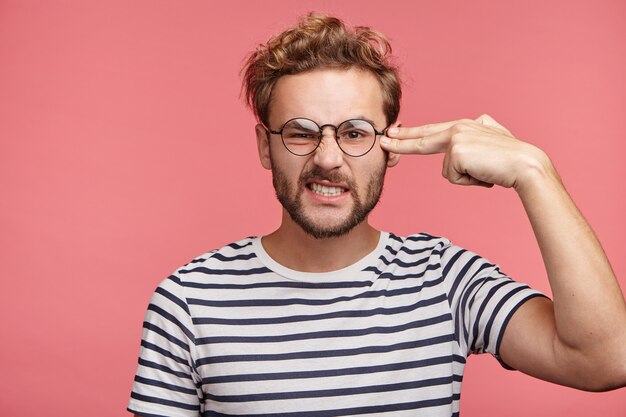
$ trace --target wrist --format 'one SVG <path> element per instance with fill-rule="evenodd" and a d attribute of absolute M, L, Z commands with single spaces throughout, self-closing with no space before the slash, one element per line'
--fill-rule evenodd
<path fill-rule="evenodd" d="M 528 145 L 531 147 L 529 152 L 525 154 L 521 166 L 519 173 L 516 178 L 514 189 L 521 196 L 539 188 L 543 185 L 550 183 L 561 183 L 560 178 L 547 154 L 540 149 L 531 145 Z"/>

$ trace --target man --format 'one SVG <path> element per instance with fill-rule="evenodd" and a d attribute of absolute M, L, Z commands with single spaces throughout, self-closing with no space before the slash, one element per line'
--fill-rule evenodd
<path fill-rule="evenodd" d="M 142 416 L 229 416 L 458 415 L 461 384 L 466 357 L 471 353 L 490 352 L 506 366 L 549 381 L 588 390 L 606 390 L 626 385 L 626 306 L 614 274 L 597 240 L 564 189 L 550 160 L 541 150 L 518 140 L 489 116 L 410 128 L 398 124 L 400 89 L 397 73 L 389 61 L 389 45 L 383 36 L 366 28 L 348 29 L 336 18 L 309 15 L 296 27 L 276 36 L 250 56 L 245 68 L 245 92 L 258 120 L 256 134 L 261 165 L 271 171 L 277 196 L 283 207 L 282 223 L 276 231 L 261 238 L 248 238 L 197 258 L 164 281 L 155 292 L 146 316 L 139 365 L 128 410 Z M 454 184 L 513 187 L 525 208 L 540 245 L 555 302 L 502 274 L 492 263 L 441 238 L 423 234 L 401 237 L 372 228 L 367 217 L 379 199 L 386 169 L 397 164 L 401 154 L 426 154 L 445 153 L 443 175 Z"/>

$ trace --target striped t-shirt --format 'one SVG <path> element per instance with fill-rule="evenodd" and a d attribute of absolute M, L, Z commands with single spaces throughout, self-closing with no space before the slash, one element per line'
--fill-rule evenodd
<path fill-rule="evenodd" d="M 258 238 L 247 238 L 197 258 L 163 281 L 153 295 L 144 321 L 139 362 L 128 410 L 143 416 L 389 416 L 458 416 L 461 385 L 467 355 L 486 351 L 498 357 L 498 349 L 506 324 L 518 306 L 539 293 L 505 276 L 497 267 L 473 253 L 452 245 L 447 239 L 421 234 L 402 238 L 383 231 L 376 249 L 357 263 L 335 272 L 305 273 L 286 268 L 269 257 Z"/>

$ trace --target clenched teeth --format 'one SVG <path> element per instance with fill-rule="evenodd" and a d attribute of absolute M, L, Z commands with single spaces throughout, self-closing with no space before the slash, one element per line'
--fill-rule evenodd
<path fill-rule="evenodd" d="M 326 186 L 316 183 L 310 184 L 310 189 L 315 193 L 319 195 L 326 196 L 338 196 L 346 190 L 341 187 L 330 186 Z"/>

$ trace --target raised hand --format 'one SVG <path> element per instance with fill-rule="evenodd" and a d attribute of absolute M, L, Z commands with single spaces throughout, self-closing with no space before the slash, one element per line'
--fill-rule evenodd
<path fill-rule="evenodd" d="M 385 150 L 400 154 L 415 154 L 422 155 L 440 153 L 445 153 L 442 175 L 452 183 L 462 185 L 491 186 L 495 184 L 505 187 L 521 187 L 537 170 L 552 171 L 552 165 L 546 154 L 534 146 L 517 139 L 505 128 L 488 115 L 483 115 L 474 120 L 464 119 L 415 127 L 395 127 L 388 129 L 387 136 L 381 139 L 381 147 Z"/>

